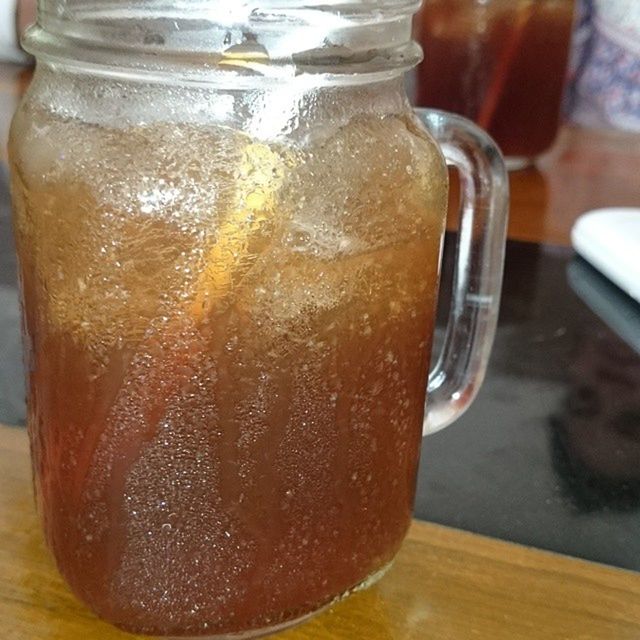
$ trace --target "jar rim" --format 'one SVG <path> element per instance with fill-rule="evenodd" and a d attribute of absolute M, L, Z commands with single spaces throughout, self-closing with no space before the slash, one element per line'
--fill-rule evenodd
<path fill-rule="evenodd" d="M 143 3 L 124 0 L 40 0 L 37 24 L 25 34 L 24 47 L 41 60 L 58 60 L 66 63 L 124 68 L 141 73 L 165 71 L 210 78 L 223 72 L 225 76 L 282 78 L 311 73 L 344 76 L 404 71 L 417 63 L 421 56 L 420 49 L 411 39 L 412 16 L 421 3 L 417 0 L 153 0 Z"/>
<path fill-rule="evenodd" d="M 193 19 L 215 20 L 220 23 L 254 20 L 277 21 L 281 19 L 289 21 L 293 19 L 304 21 L 309 16 L 311 11 L 329 14 L 338 14 L 353 20 L 377 20 L 389 14 L 399 14 L 412 15 L 418 10 L 422 0 L 147 0 L 144 4 L 130 0 L 40 0 L 38 4 L 38 13 L 41 18 L 56 17 L 71 20 L 80 20 L 95 15 L 114 15 L 125 13 L 141 18 L 145 16 L 162 15 L 169 17 L 182 17 L 189 16 Z"/>

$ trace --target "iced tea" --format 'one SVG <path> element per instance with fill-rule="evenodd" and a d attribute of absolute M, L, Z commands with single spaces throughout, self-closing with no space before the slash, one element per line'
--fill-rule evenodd
<path fill-rule="evenodd" d="M 533 158 L 549 148 L 557 134 L 573 19 L 573 0 L 490 0 L 486 3 L 475 0 L 427 0 L 416 21 L 417 35 L 424 49 L 425 57 L 417 72 L 417 100 L 420 105 L 442 109 L 466 116 L 488 131 L 506 156 Z"/>
<path fill-rule="evenodd" d="M 196 636 L 274 628 L 306 615 L 369 579 L 392 561 L 410 523 L 420 442 L 447 185 L 441 154 L 407 113 L 356 116 L 322 137 L 285 145 L 261 141 L 228 127 L 161 123 L 119 128 L 81 122 L 27 102 L 14 121 L 12 144 L 15 224 L 20 256 L 29 376 L 29 422 L 38 503 L 48 540 L 60 570 L 76 594 L 104 618 L 133 632 Z"/>

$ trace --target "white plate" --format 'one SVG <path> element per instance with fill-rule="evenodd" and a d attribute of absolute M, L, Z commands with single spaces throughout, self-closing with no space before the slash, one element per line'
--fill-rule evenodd
<path fill-rule="evenodd" d="M 581 216 L 574 225 L 572 232 L 572 243 L 576 251 L 580 255 L 635 300 L 640 302 L 640 208 L 608 208 L 591 211 Z"/>

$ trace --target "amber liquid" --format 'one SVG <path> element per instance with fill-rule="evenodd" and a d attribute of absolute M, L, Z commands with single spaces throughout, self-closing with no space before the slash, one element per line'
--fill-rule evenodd
<path fill-rule="evenodd" d="M 37 494 L 46 536 L 61 571 L 76 594 L 104 618 L 129 631 L 162 635 L 211 635 L 272 627 L 312 612 L 359 584 L 393 560 L 409 525 L 414 496 L 447 181 L 434 144 L 401 116 L 355 120 L 314 147 L 288 148 L 264 145 L 228 129 L 161 125 L 124 130 L 111 130 L 59 119 L 45 112 L 24 108 L 13 127 L 13 185 L 30 371 L 29 420 Z M 345 146 L 369 161 L 346 167 L 336 161 Z"/>
<path fill-rule="evenodd" d="M 427 0 L 416 22 L 418 36 L 425 53 L 424 62 L 419 66 L 417 81 L 417 104 L 459 113 L 475 121 L 489 132 L 506 156 L 535 157 L 550 147 L 558 131 L 562 96 L 573 20 L 573 0 L 493 0 L 486 4 L 473 0 Z"/>

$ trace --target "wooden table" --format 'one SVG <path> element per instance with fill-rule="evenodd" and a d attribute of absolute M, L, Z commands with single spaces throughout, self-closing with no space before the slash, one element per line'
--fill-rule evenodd
<path fill-rule="evenodd" d="M 583 213 L 594 208 L 620 206 L 631 206 L 640 207 L 640 137 L 614 131 L 594 131 L 575 126 L 565 126 L 561 131 L 552 149 L 538 160 L 534 168 L 510 173 L 511 203 L 509 230 L 508 234 L 511 239 L 550 244 L 570 245 L 570 232 L 575 221 Z M 451 215 L 448 227 L 455 228 L 456 220 Z"/>
<path fill-rule="evenodd" d="M 640 576 L 416 521 L 392 571 L 373 589 L 352 597 L 307 624 L 280 637 L 291 640 L 489 640 L 564 639 L 623 640 L 640 638 Z M 99 621 L 70 595 L 45 552 L 32 501 L 27 439 L 23 430 L 0 426 L 0 577 L 0 637 L 5 640 L 111 640 L 130 637 Z M 539 161 L 537 168 L 511 174 L 512 206 L 509 234 L 511 238 L 567 245 L 572 224 L 583 210 L 606 205 L 640 205 L 640 142 L 631 136 L 565 127 L 553 149 Z M 26 83 L 25 73 L 14 67 L 0 65 L 0 140 L 5 139 L 11 112 Z"/>
<path fill-rule="evenodd" d="M 353 596 L 303 626 L 281 635 L 282 640 L 557 640 L 561 639 L 600 640 L 636 640 L 640 635 L 640 576 L 634 574 L 493 540 L 429 524 L 415 522 L 392 570 L 373 589 Z M 93 617 L 67 590 L 45 550 L 33 506 L 27 439 L 24 430 L 0 426 L 0 576 L 0 626 L 3 640 L 112 640 L 132 638 Z"/>

